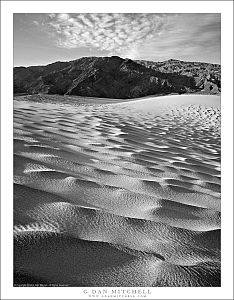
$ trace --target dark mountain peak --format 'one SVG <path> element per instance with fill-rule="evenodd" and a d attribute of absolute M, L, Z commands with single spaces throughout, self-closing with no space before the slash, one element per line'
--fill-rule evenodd
<path fill-rule="evenodd" d="M 174 93 L 192 93 L 197 92 L 209 94 L 215 94 L 220 93 L 220 65 L 185 62 L 173 59 L 162 62 L 158 62 L 139 60 L 133 60 L 116 56 L 110 56 L 108 57 L 83 57 L 73 61 L 65 62 L 59 61 L 43 66 L 18 67 L 14 68 L 14 93 L 26 93 L 33 94 L 37 93 L 58 94 L 69 94 L 83 96 L 103 97 L 114 98 L 132 98 L 152 95 Z"/>
<path fill-rule="evenodd" d="M 13 70 L 19 70 L 26 69 L 26 67 L 24 66 L 18 66 L 13 68 L 15 69 Z"/>
<path fill-rule="evenodd" d="M 123 61 L 124 59 L 118 56 L 111 56 L 110 59 L 119 61 Z"/>
<path fill-rule="evenodd" d="M 175 59 L 171 59 L 167 60 L 167 62 L 182 62 L 182 61 Z"/>

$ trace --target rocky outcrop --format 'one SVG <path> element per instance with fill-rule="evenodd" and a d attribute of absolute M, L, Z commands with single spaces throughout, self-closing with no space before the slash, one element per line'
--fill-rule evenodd
<path fill-rule="evenodd" d="M 110 57 L 84 57 L 74 61 L 66 62 L 56 62 L 46 66 L 14 67 L 14 93 L 25 93 L 32 94 L 43 93 L 47 94 L 72 95 L 114 98 L 120 98 L 124 99 L 141 97 L 149 95 L 154 95 L 174 93 L 194 93 L 217 94 L 221 92 L 220 77 L 220 65 L 186 62 L 175 60 L 170 60 L 163 62 L 135 61 L 128 59 L 123 59 L 116 56 Z"/>
<path fill-rule="evenodd" d="M 213 64 L 200 62 L 188 62 L 182 61 L 172 59 L 162 62 L 140 61 L 140 60 L 136 62 L 143 65 L 148 68 L 164 73 L 171 74 L 183 75 L 184 76 L 193 77 L 195 81 L 195 84 L 199 91 L 208 94 L 219 94 L 221 91 L 221 66 L 217 64 Z"/>

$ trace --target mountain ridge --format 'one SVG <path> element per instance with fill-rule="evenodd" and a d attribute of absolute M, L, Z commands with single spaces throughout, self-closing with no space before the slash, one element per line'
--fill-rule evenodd
<path fill-rule="evenodd" d="M 172 59 L 162 62 L 158 62 L 139 60 L 124 59 L 117 56 L 110 57 L 83 57 L 76 60 L 65 62 L 58 61 L 44 66 L 14 67 L 14 94 L 24 93 L 29 94 L 48 94 L 71 95 L 110 98 L 119 98 L 126 99 L 142 97 L 150 95 L 177 93 L 187 93 L 220 94 L 221 90 L 221 69 L 220 65 L 200 62 L 188 62 Z"/>

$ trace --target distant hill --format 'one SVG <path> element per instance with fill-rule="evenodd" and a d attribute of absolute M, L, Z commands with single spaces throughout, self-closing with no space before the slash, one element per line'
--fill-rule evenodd
<path fill-rule="evenodd" d="M 172 59 L 164 62 L 155 62 L 149 61 L 124 59 L 116 56 L 110 57 L 84 57 L 73 61 L 65 62 L 57 62 L 44 66 L 18 67 L 14 67 L 14 94 L 20 93 L 35 94 L 40 93 L 66 95 L 73 95 L 124 99 L 141 97 L 149 95 L 158 95 L 174 93 L 190 93 L 219 94 L 221 90 L 221 65 L 197 62 L 186 62 Z"/>

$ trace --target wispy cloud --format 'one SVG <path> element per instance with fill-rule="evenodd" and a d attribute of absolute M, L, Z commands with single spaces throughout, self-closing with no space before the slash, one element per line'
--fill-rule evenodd
<path fill-rule="evenodd" d="M 49 31 L 54 37 L 58 46 L 71 49 L 81 47 L 95 48 L 102 51 L 106 51 L 111 54 L 117 54 L 134 58 L 138 56 L 138 52 L 140 47 L 162 33 L 167 23 L 168 18 L 166 15 L 152 14 L 113 14 L 50 14 L 48 17 L 47 27 Z"/>
<path fill-rule="evenodd" d="M 22 64 L 26 64 L 29 56 L 35 65 L 37 61 L 50 62 L 57 60 L 70 60 L 79 58 L 85 56 L 100 56 L 117 55 L 134 59 L 141 59 L 157 61 L 173 58 L 183 60 L 200 61 L 220 63 L 221 41 L 221 21 L 220 14 L 200 13 L 196 13 L 186 14 L 182 13 L 176 14 L 128 14 L 117 14 L 113 13 L 103 14 L 86 14 L 64 13 L 62 14 L 53 13 L 49 14 L 14 14 L 14 38 L 15 60 Z M 48 50 L 45 52 L 39 50 L 43 46 Z"/>

